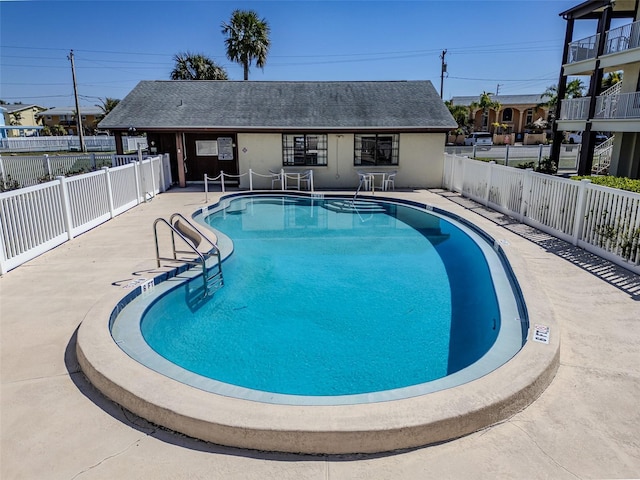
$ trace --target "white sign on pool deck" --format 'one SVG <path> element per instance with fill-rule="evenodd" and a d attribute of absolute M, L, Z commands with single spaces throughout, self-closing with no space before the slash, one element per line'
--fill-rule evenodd
<path fill-rule="evenodd" d="M 549 344 L 550 327 L 544 325 L 536 324 L 534 329 L 533 340 L 542 343 Z"/>

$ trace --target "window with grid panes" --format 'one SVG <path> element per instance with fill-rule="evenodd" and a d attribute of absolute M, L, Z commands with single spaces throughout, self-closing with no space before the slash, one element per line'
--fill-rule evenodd
<path fill-rule="evenodd" d="M 399 157 L 399 134 L 356 134 L 354 137 L 354 165 L 397 165 Z"/>
<path fill-rule="evenodd" d="M 327 134 L 282 134 L 283 150 L 283 166 L 304 166 L 327 165 Z"/>

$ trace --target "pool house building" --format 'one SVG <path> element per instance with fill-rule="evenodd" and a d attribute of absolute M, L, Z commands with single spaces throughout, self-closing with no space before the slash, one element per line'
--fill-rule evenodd
<path fill-rule="evenodd" d="M 269 171 L 302 172 L 312 170 L 315 187 L 322 189 L 353 188 L 358 185 L 358 172 L 362 170 L 386 174 L 396 172 L 395 188 L 424 188 L 441 186 L 443 171 L 442 153 L 448 131 L 456 127 L 456 123 L 430 81 L 261 82 L 249 81 L 141 81 L 100 123 L 98 128 L 110 130 L 117 136 L 116 145 L 120 148 L 122 135 L 146 135 L 150 153 L 169 153 L 173 181 L 184 187 L 188 182 L 203 182 L 204 176 L 215 177 L 222 172 L 235 178 L 241 189 L 249 186 L 248 170 L 266 176 L 253 179 L 253 188 L 272 188 Z"/>

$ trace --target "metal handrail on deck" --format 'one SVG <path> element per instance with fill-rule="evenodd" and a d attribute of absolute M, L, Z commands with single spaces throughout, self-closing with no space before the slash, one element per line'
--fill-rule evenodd
<path fill-rule="evenodd" d="M 217 245 L 211 240 L 199 229 L 182 215 L 178 213 L 173 213 L 168 221 L 162 217 L 158 218 L 154 221 L 154 232 L 157 266 L 160 267 L 162 260 L 174 262 L 182 262 L 190 264 L 202 266 L 202 272 L 204 288 L 204 296 L 208 294 L 209 281 L 215 279 L 219 279 L 219 286 L 223 286 L 224 282 L 222 273 L 221 254 Z M 158 237 L 158 224 L 164 224 L 171 230 L 172 253 L 173 257 L 164 257 L 160 255 L 160 251 Z M 216 257 L 217 263 L 217 271 L 213 276 L 208 276 L 207 259 L 212 257 Z M 189 250 L 178 250 L 176 247 L 176 234 L 189 248 Z M 198 249 L 204 239 L 211 247 L 208 251 L 203 252 Z M 196 255 L 197 258 L 178 258 L 178 254 Z"/>

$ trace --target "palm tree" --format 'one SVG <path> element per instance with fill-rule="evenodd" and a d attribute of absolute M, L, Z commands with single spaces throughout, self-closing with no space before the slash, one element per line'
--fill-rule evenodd
<path fill-rule="evenodd" d="M 120 102 L 120 99 L 116 99 L 108 97 L 104 99 L 100 99 L 101 103 L 95 105 L 100 108 L 103 113 L 99 117 L 99 121 L 103 118 L 114 109 L 116 105 Z"/>
<path fill-rule="evenodd" d="M 216 64 L 213 60 L 202 54 L 196 54 L 188 52 L 183 52 L 175 55 L 174 58 L 175 65 L 171 73 L 171 80 L 227 80 L 228 76 L 224 68 Z"/>
<path fill-rule="evenodd" d="M 489 111 L 494 110 L 498 112 L 502 106 L 499 102 L 493 100 L 491 97 L 492 94 L 485 91 L 483 91 L 479 98 L 479 102 L 472 102 L 469 107 L 470 111 L 477 109 L 481 109 L 483 112 L 483 117 L 487 117 L 487 122 L 488 124 Z"/>
<path fill-rule="evenodd" d="M 447 107 L 458 125 L 459 128 L 464 128 L 468 121 L 468 108 L 463 105 L 454 105 L 450 99 L 444 102 Z"/>
<path fill-rule="evenodd" d="M 565 98 L 579 98 L 584 96 L 585 91 L 585 87 L 580 79 L 574 79 L 567 84 Z"/>
<path fill-rule="evenodd" d="M 222 33 L 228 37 L 225 40 L 227 58 L 232 61 L 241 64 L 244 70 L 244 80 L 248 80 L 250 66 L 254 61 L 259 68 L 264 68 L 270 45 L 269 35 L 270 29 L 268 24 L 265 19 L 259 19 L 256 11 L 250 11 L 235 10 L 229 23 L 222 22 Z"/>
<path fill-rule="evenodd" d="M 609 73 L 603 78 L 602 83 L 602 90 L 606 90 L 616 84 L 622 82 L 623 76 L 623 71 L 615 71 Z"/>
<path fill-rule="evenodd" d="M 548 108 L 549 114 L 549 120 L 552 121 L 555 119 L 558 102 L 558 85 L 552 85 L 547 88 L 541 97 L 544 98 L 549 99 L 537 105 L 537 107 L 544 107 Z M 567 84 L 565 95 L 566 99 L 583 97 L 585 88 L 584 85 L 580 79 L 574 79 Z"/>
<path fill-rule="evenodd" d="M 9 115 L 9 125 L 14 126 L 21 126 L 22 116 L 20 112 L 15 112 L 10 114 Z"/>

